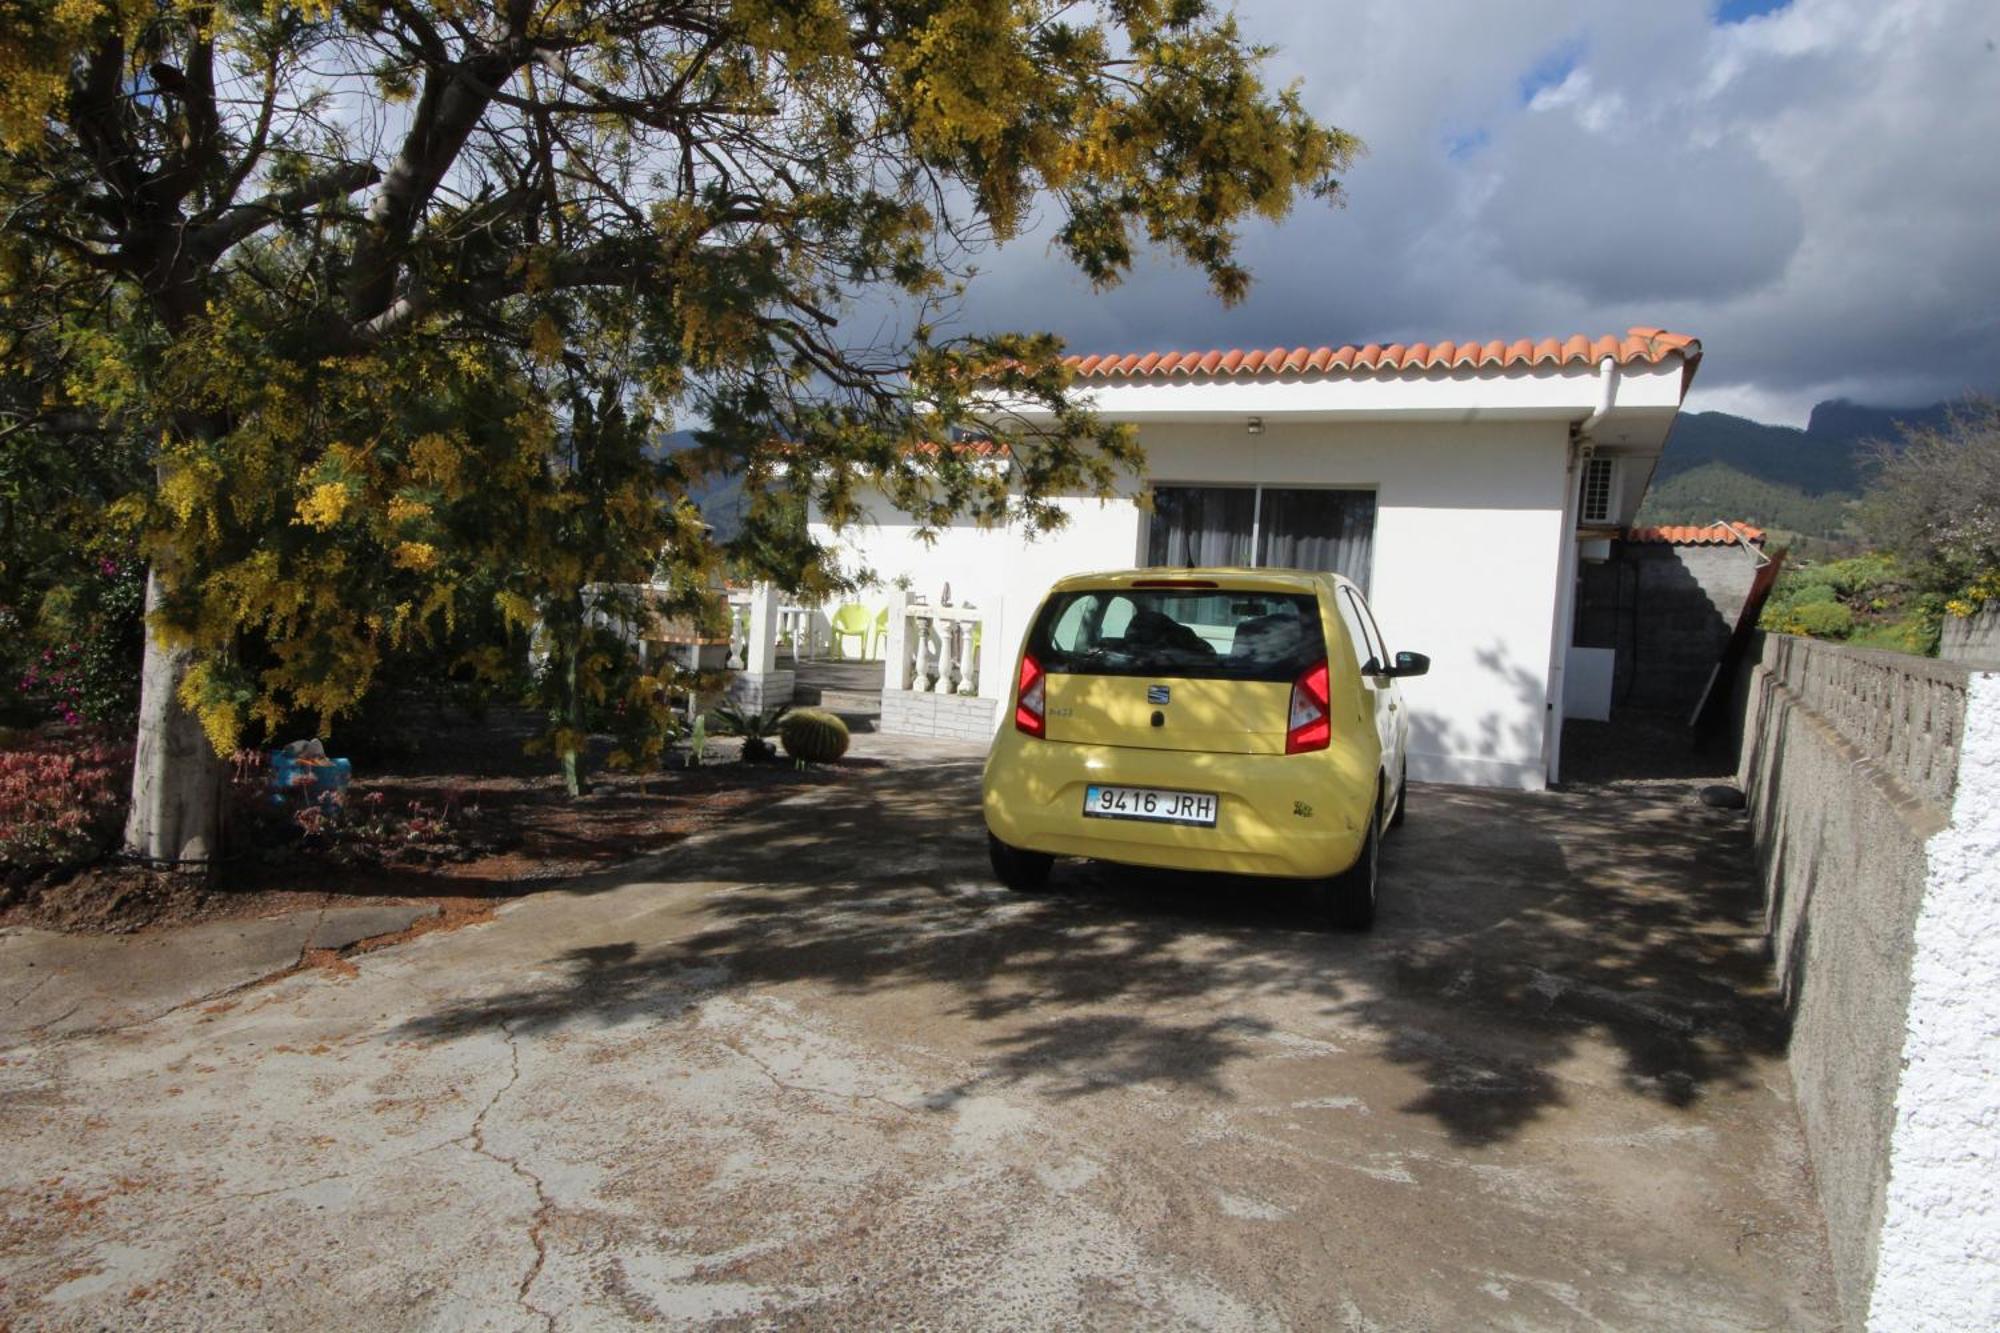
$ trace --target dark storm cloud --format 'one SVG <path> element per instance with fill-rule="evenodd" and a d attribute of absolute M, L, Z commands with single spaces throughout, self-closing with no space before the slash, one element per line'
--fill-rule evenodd
<path fill-rule="evenodd" d="M 1589 304 L 1634 301 L 1723 301 L 1762 290 L 1779 279 L 1803 238 L 1803 215 L 1799 202 L 1758 155 L 1737 138 L 1700 146 L 1664 136 L 1632 143 L 1586 129 L 1567 116 L 1540 115 L 1509 138 L 1498 186 L 1479 211 L 1478 232 L 1488 239 L 1492 261 L 1529 282 L 1553 284 Z M 1560 162 L 1565 169 L 1550 173 L 1545 164 Z"/>
<path fill-rule="evenodd" d="M 2000 386 L 2000 248 L 1993 243 L 2000 204 L 2000 13 L 1983 0 L 1796 0 L 1740 22 L 1721 22 L 1704 6 L 1544 0 L 1491 4 L 1306 5 L 1267 0 L 1240 6 L 1245 34 L 1281 45 L 1273 73 L 1301 77 L 1314 113 L 1364 136 L 1370 151 L 1351 174 L 1346 210 L 1302 206 L 1283 226 L 1251 228 L 1244 245 L 1260 281 L 1244 306 L 1224 311 L 1190 271 L 1148 262 L 1118 291 L 1094 296 L 1035 235 L 987 257 L 960 322 L 967 327 L 1049 327 L 1081 347 L 1102 350 L 1566 333 L 1658 323 L 1700 335 L 1708 349 L 1695 404 L 1797 419 L 1815 398 L 1841 394 L 1901 402 Z"/>

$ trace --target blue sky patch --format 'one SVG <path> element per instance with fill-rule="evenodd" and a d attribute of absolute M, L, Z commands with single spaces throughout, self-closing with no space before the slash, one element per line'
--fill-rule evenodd
<path fill-rule="evenodd" d="M 1527 106 L 1539 92 L 1561 85 L 1574 70 L 1584 51 L 1584 44 L 1579 38 L 1558 46 L 1539 59 L 1518 81 L 1519 103 Z"/>
<path fill-rule="evenodd" d="M 1740 23 L 1785 9 L 1791 0 L 1721 0 L 1714 8 L 1714 21 L 1723 25 Z"/>
<path fill-rule="evenodd" d="M 1462 161 L 1478 153 L 1490 144 L 1490 134 L 1486 129 L 1480 128 L 1460 133 L 1448 134 L 1443 141 L 1448 158 L 1454 161 Z"/>

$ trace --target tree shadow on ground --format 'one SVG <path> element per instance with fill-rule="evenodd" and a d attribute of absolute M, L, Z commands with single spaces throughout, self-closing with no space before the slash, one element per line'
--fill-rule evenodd
<path fill-rule="evenodd" d="M 1061 862 L 1048 894 L 1017 898 L 991 883 L 978 813 L 976 763 L 914 765 L 809 794 L 674 854 L 663 882 L 740 884 L 701 899 L 696 932 L 658 946 L 638 937 L 549 959 L 559 976 L 452 1003 L 404 1024 L 396 1036 L 436 1042 L 499 1026 L 524 1036 L 576 1025 L 667 1021 L 716 993 L 803 982 L 849 997 L 902 992 L 986 1053 L 973 1080 L 937 1096 L 940 1106 L 978 1086 L 1021 1085 L 1058 1101 L 1146 1083 L 1228 1097 L 1227 1069 L 1271 1052 L 1272 1004 L 1309 1000 L 1309 1014 L 1411 1071 L 1421 1088 L 1401 1110 L 1430 1118 L 1463 1145 L 1503 1141 L 1564 1100 L 1561 1068 L 1591 1047 L 1607 1048 L 1631 1094 L 1671 1107 L 1690 1108 L 1713 1087 L 1747 1085 L 1760 1061 L 1783 1052 L 1790 1022 L 1771 978 L 1743 817 L 1690 802 L 1611 792 L 1544 794 L 1413 787 L 1411 821 L 1384 846 L 1384 908 L 1367 936 L 1318 932 L 1291 885 Z"/>

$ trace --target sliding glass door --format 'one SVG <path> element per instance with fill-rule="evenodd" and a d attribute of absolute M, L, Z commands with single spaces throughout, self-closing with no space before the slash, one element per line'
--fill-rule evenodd
<path fill-rule="evenodd" d="M 1154 488 L 1154 506 L 1148 535 L 1147 564 L 1162 566 L 1256 565 L 1341 573 L 1368 591 L 1376 501 L 1373 491 L 1303 488 L 1160 485 Z"/>

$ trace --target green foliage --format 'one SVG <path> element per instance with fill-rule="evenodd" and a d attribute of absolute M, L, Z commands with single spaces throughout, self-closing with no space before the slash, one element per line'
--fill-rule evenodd
<path fill-rule="evenodd" d="M 86 722 L 123 727 L 131 723 L 138 703 L 138 682 L 133 669 L 142 645 L 144 606 L 144 575 L 137 559 L 103 556 L 87 571 L 47 590 L 42 602 L 40 620 L 26 643 L 41 643 L 39 659 L 31 662 L 16 682 L 24 694 L 40 694 L 53 716 L 70 725 Z"/>
<path fill-rule="evenodd" d="M 1860 646 L 1920 654 L 1935 653 L 1943 599 L 1916 588 L 1901 561 L 1880 552 L 1839 560 L 1789 566 L 1781 576 L 1761 616 L 1760 627 L 1768 631 L 1847 641 Z"/>
<path fill-rule="evenodd" d="M 1897 555 L 1924 589 L 1964 604 L 1983 578 L 2000 574 L 2000 400 L 1976 399 L 1958 407 L 1942 426 L 1906 428 L 1899 446 L 1880 453 L 1879 470 L 1863 510 L 1869 536 Z"/>
<path fill-rule="evenodd" d="M 1824 600 L 1796 603 L 1780 618 L 1776 627 L 1782 632 L 1820 638 L 1843 639 L 1853 630 L 1854 613 L 1837 601 Z"/>
<path fill-rule="evenodd" d="M 790 712 L 780 723 L 780 736 L 786 754 L 804 763 L 833 763 L 846 754 L 850 741 L 850 734 L 844 721 L 835 714 L 818 709 L 803 709 Z"/>

